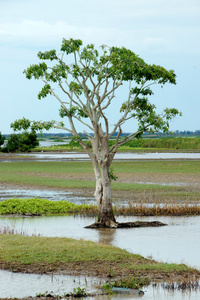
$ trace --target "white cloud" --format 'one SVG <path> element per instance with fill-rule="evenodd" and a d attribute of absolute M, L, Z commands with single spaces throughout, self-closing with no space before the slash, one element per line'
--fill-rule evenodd
<path fill-rule="evenodd" d="M 28 116 L 34 112 L 33 118 L 42 118 L 46 105 L 41 102 L 35 101 L 38 88 L 37 83 L 27 81 L 21 72 L 31 63 L 37 63 L 37 52 L 59 47 L 63 38 L 81 38 L 84 43 L 94 43 L 97 47 L 101 44 L 124 46 L 134 51 L 148 62 L 162 65 L 166 67 L 176 69 L 178 86 L 173 86 L 172 94 L 166 88 L 160 97 L 156 95 L 158 102 L 170 104 L 183 110 L 184 116 L 181 120 L 183 129 L 199 129 L 199 104 L 198 89 L 200 42 L 199 36 L 200 32 L 200 0 L 104 0 L 99 1 L 89 0 L 17 0 L 0 0 L 0 40 L 1 88 L 0 106 L 4 108 L 0 110 L 0 130 L 7 133 L 11 121 L 22 116 Z M 50 114 L 57 110 L 47 107 Z M 186 124 L 190 117 L 190 123 Z M 182 129 L 177 127 L 174 129 Z M 9 113 L 12 108 L 12 113 Z"/>
<path fill-rule="evenodd" d="M 60 44 L 63 37 L 68 38 L 81 38 L 86 43 L 94 43 L 98 45 L 104 43 L 111 45 L 125 46 L 137 51 L 144 50 L 144 49 L 153 51 L 155 53 L 177 53 L 198 54 L 200 44 L 199 39 L 195 38 L 199 32 L 199 27 L 195 28 L 176 26 L 177 27 L 163 25 L 156 28 L 152 25 L 148 27 L 120 29 L 119 28 L 109 27 L 105 30 L 105 27 L 95 26 L 79 26 L 71 25 L 63 21 L 59 21 L 54 23 L 50 23 L 43 21 L 24 20 L 18 23 L 14 22 L 1 24 L 0 31 L 0 40 L 1 44 L 5 44 L 14 45 L 18 44 L 23 47 L 36 47 L 38 44 L 38 48 L 50 46 L 56 47 Z"/>

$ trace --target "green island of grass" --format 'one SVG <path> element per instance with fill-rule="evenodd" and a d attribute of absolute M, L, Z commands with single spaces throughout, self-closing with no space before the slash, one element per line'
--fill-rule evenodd
<path fill-rule="evenodd" d="M 57 274 L 61 273 L 71 275 L 85 275 L 96 276 L 102 278 L 106 278 L 111 282 L 120 281 L 129 282 L 132 277 L 132 283 L 138 283 L 135 287 L 140 288 L 144 285 L 148 285 L 151 282 L 170 282 L 197 281 L 200 277 L 200 271 L 190 268 L 183 264 L 179 264 L 159 263 L 153 260 L 145 258 L 139 255 L 130 253 L 125 250 L 109 245 L 81 240 L 76 240 L 69 238 L 57 238 L 30 236 L 7 234 L 0 234 L 0 268 L 10 270 L 16 272 Z"/>

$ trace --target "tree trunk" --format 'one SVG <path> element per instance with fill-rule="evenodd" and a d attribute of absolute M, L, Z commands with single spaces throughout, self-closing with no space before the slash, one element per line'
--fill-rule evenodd
<path fill-rule="evenodd" d="M 109 176 L 109 168 L 106 164 L 101 168 L 102 172 L 100 178 L 97 179 L 96 184 L 96 189 L 94 195 L 96 199 L 98 206 L 98 221 L 99 227 L 103 227 L 116 228 L 117 224 L 114 215 L 112 206 L 111 193 L 111 184 Z"/>

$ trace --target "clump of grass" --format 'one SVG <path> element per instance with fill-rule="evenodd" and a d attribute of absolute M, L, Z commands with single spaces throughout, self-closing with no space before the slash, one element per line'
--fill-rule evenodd
<path fill-rule="evenodd" d="M 7 226 L 0 227 L 0 234 L 15 234 L 16 233 L 15 228 L 10 228 L 7 224 Z"/>
<path fill-rule="evenodd" d="M 74 204 L 67 201 L 51 201 L 44 199 L 37 198 L 27 199 L 19 199 L 13 198 L 15 199 L 10 199 L 0 202 L 0 214 L 5 215 L 15 214 L 20 215 L 32 215 L 30 216 L 47 215 L 75 214 L 86 215 L 93 215 L 97 213 L 97 207 L 93 205 L 89 205 L 85 204 L 79 205 Z"/>
<path fill-rule="evenodd" d="M 141 203 L 139 204 L 134 205 L 130 205 L 127 207 L 117 207 L 115 210 L 115 214 L 117 215 L 132 216 L 130 215 L 139 216 L 191 216 L 200 215 L 200 206 L 196 205 L 188 205 L 187 203 L 181 204 L 163 204 L 165 205 L 159 204 L 155 204 L 152 206 L 150 206 L 146 204 Z"/>
<path fill-rule="evenodd" d="M 126 288 L 139 289 L 140 289 L 144 286 L 146 286 L 150 284 L 150 282 L 149 278 L 142 278 L 138 277 L 128 276 L 129 277 L 121 278 L 113 282 L 112 285 L 116 287 Z"/>

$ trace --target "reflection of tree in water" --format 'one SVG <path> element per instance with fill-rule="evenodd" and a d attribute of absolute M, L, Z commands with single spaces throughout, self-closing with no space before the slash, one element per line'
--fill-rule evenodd
<path fill-rule="evenodd" d="M 97 229 L 99 239 L 99 243 L 109 244 L 113 244 L 112 243 L 115 239 L 116 229 L 112 229 L 100 228 L 102 229 Z"/>

